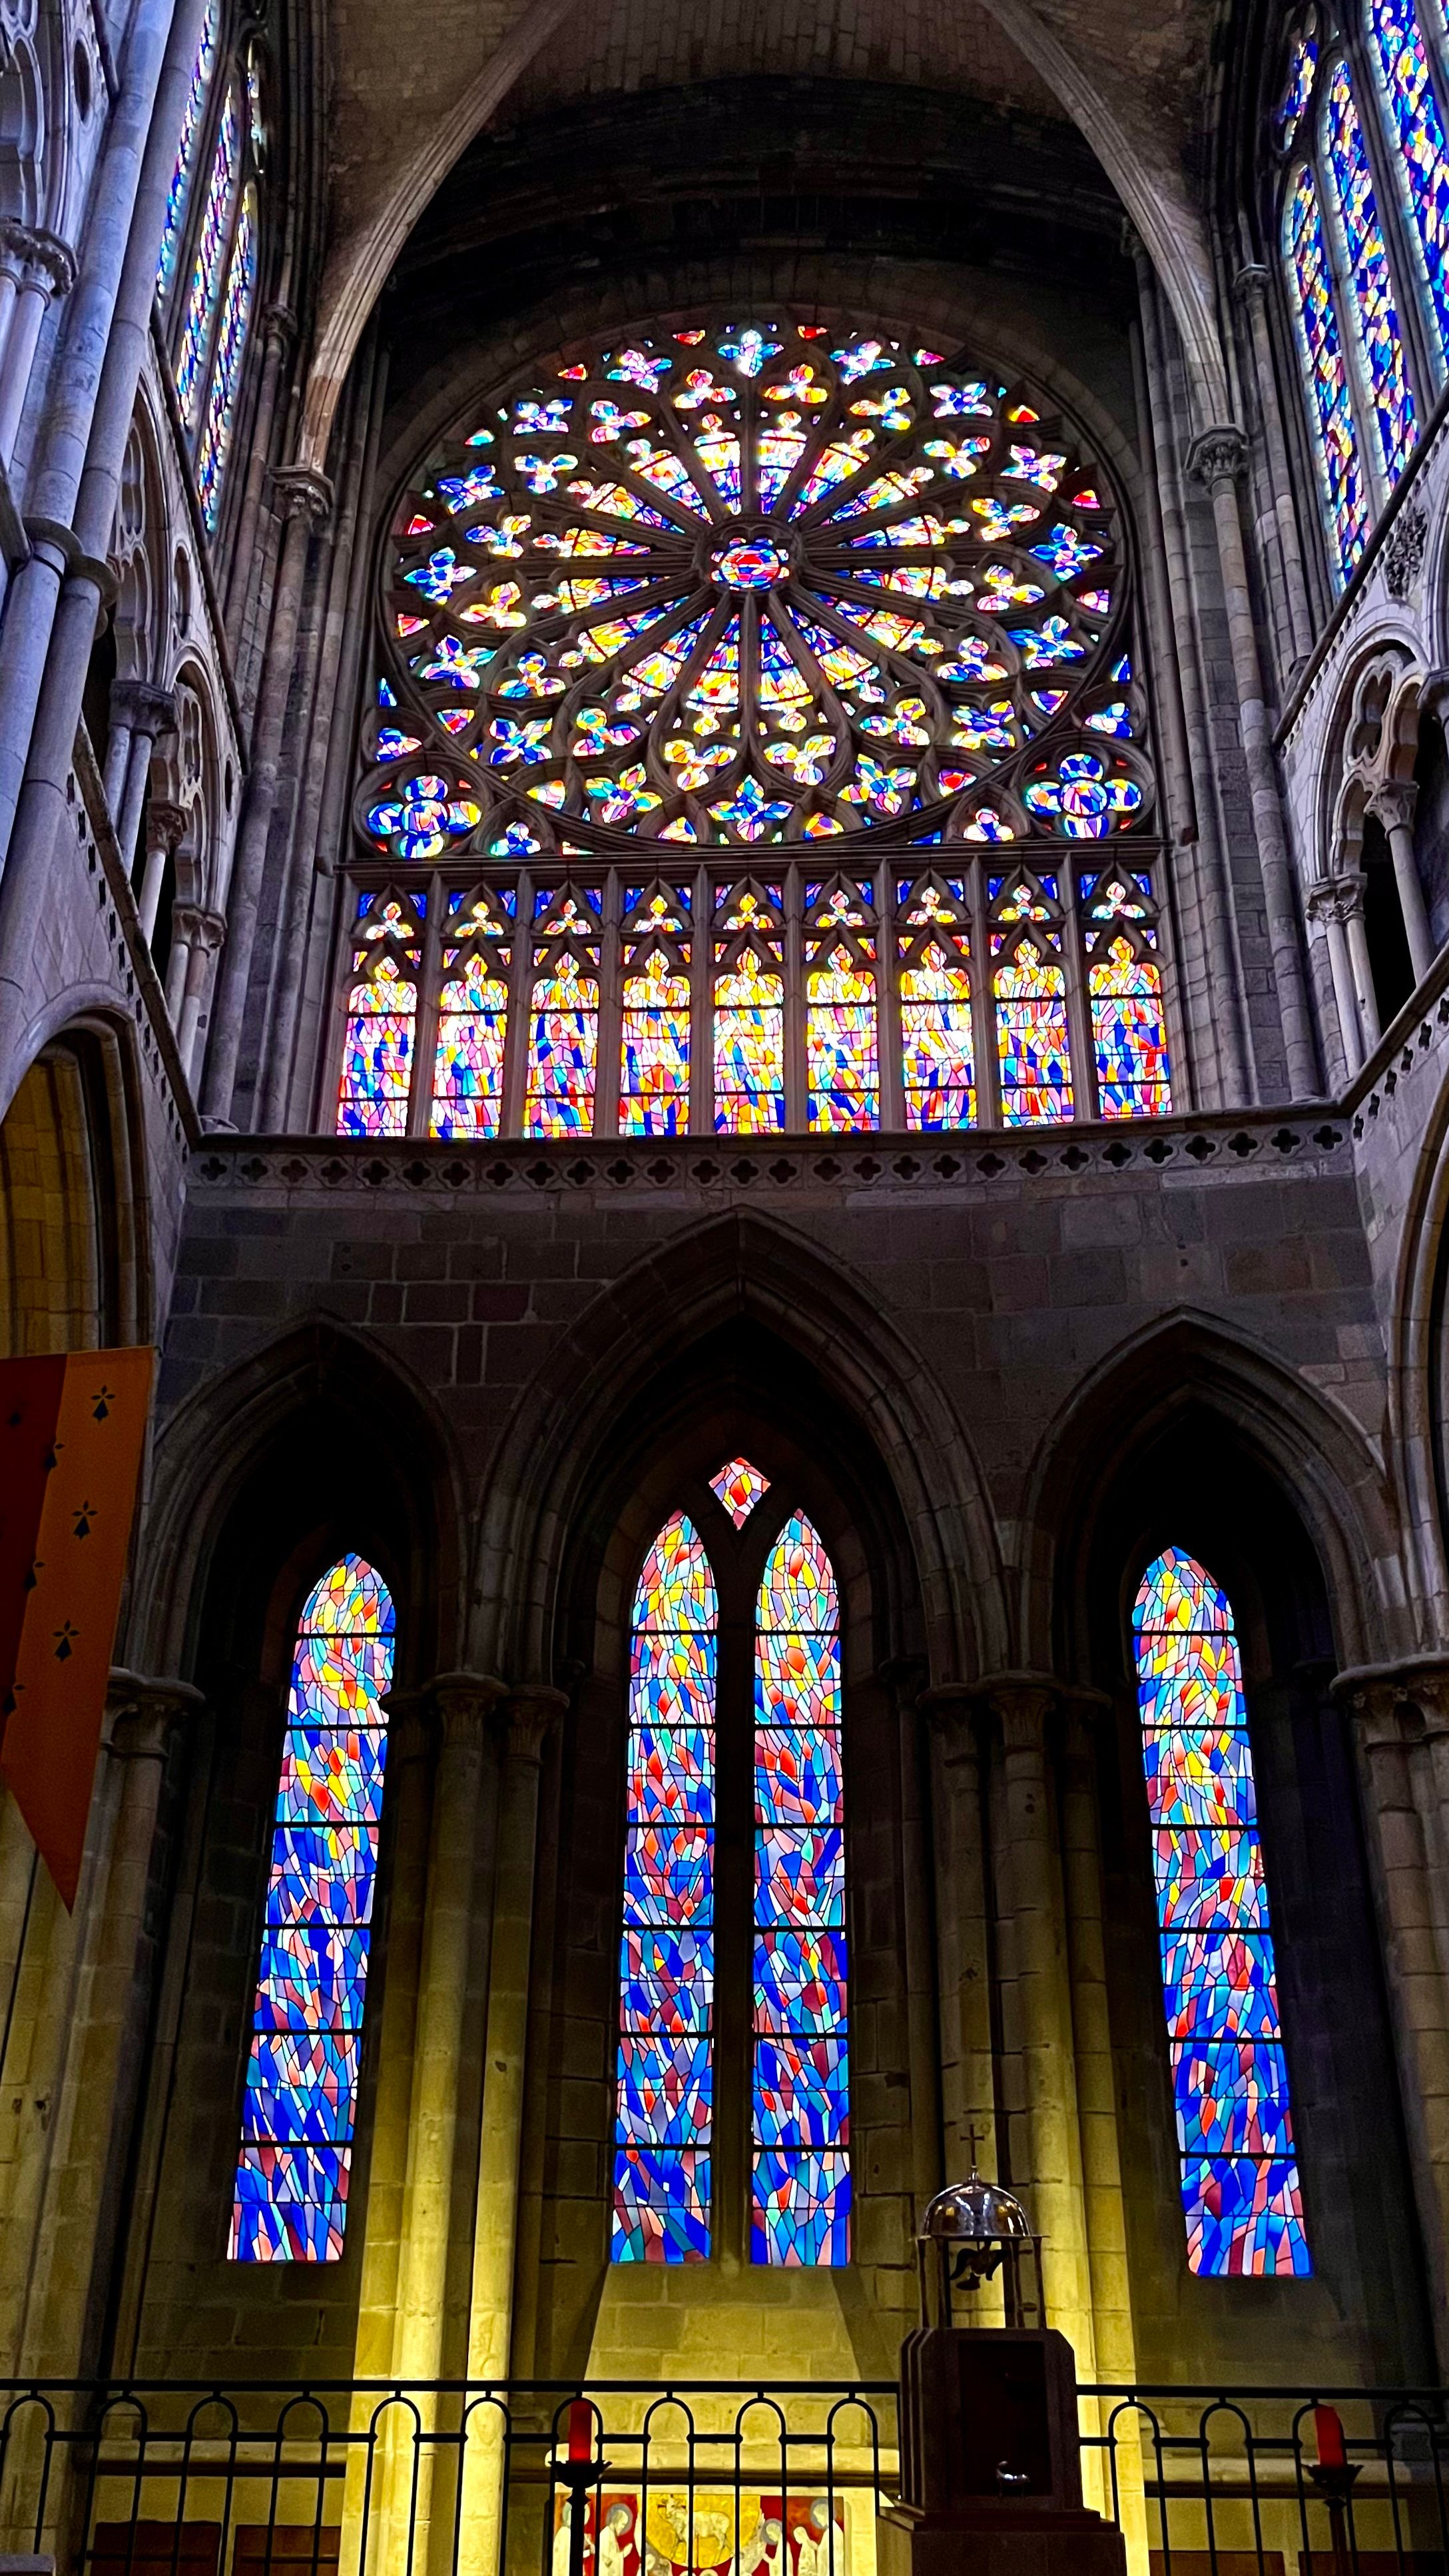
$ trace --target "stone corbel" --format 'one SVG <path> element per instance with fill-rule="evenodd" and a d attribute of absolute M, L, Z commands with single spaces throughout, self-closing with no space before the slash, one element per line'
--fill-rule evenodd
<path fill-rule="evenodd" d="M 204 1694 L 193 1685 L 178 1678 L 144 1677 L 125 1668 L 112 1668 L 108 1688 L 107 1706 L 109 1751 L 120 1760 L 165 1762 L 173 1731 L 181 1720 L 194 1718 L 204 1705 Z"/>

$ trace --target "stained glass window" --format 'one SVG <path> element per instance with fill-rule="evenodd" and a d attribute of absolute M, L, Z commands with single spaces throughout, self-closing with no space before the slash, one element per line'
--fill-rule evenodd
<path fill-rule="evenodd" d="M 839 1617 L 835 1576 L 820 1538 L 807 1517 L 792 1515 L 767 1558 L 758 1598 L 755 1650 L 755 1834 L 752 2260 L 786 2266 L 845 2264 L 850 2258 L 849 2092 Z"/>
<path fill-rule="evenodd" d="M 528 1064 L 524 1105 L 524 1134 L 534 1137 L 578 1138 L 592 1135 L 597 1077 L 601 895 L 598 889 L 565 887 L 536 893 Z"/>
<path fill-rule="evenodd" d="M 624 923 L 619 1120 L 621 1134 L 681 1135 L 689 1130 L 691 965 L 692 943 L 688 935 L 690 895 L 687 887 L 658 884 L 645 895 L 638 889 L 628 890 Z"/>
<path fill-rule="evenodd" d="M 1357 339 L 1369 400 L 1369 411 L 1382 468 L 1389 485 L 1396 481 L 1417 440 L 1418 424 L 1382 227 L 1377 209 L 1372 173 L 1347 62 L 1337 60 L 1326 84 L 1321 123 L 1323 158 L 1341 231 L 1345 284 L 1357 326 Z"/>
<path fill-rule="evenodd" d="M 714 1911 L 713 1892 L 717 1597 L 708 1559 L 690 1519 L 681 1511 L 666 1522 L 644 1561 L 633 1604 L 625 1871 L 611 2260 L 682 2263 L 707 2258 L 711 2243 L 711 2150 L 713 2107 Z"/>
<path fill-rule="evenodd" d="M 256 191 L 249 183 L 243 193 L 222 305 L 216 348 L 196 463 L 197 488 L 207 532 L 214 535 L 219 515 L 223 475 L 234 429 L 235 411 L 255 289 L 257 262 Z"/>
<path fill-rule="evenodd" d="M 746 883 L 724 889 L 714 919 L 714 1125 L 718 1132 L 743 1134 L 784 1131 L 786 1123 L 785 1058 L 784 918 L 781 886 Z"/>
<path fill-rule="evenodd" d="M 241 137 L 241 107 L 236 81 L 229 83 L 223 104 L 193 262 L 192 276 L 175 366 L 175 379 L 183 422 L 189 432 L 195 428 L 201 412 L 208 354 L 227 261 L 233 206 L 238 180 Z"/>
<path fill-rule="evenodd" d="M 383 1578 L 358 1555 L 346 1555 L 321 1576 L 303 1607 L 294 1654 L 244 2104 L 229 2252 L 236 2261 L 335 2262 L 343 2250 L 386 1753 L 386 1721 L 381 1699 L 392 1681 L 394 1606 Z"/>
<path fill-rule="evenodd" d="M 156 277 L 156 294 L 164 300 L 171 284 L 179 251 L 181 234 L 200 137 L 207 93 L 215 64 L 220 0 L 210 0 L 195 59 L 169 191 Z"/>
<path fill-rule="evenodd" d="M 1400 181 L 1403 202 L 1420 267 L 1441 361 L 1449 357 L 1449 146 L 1425 40 L 1412 0 L 1366 0 L 1365 27 L 1385 120 Z"/>
<path fill-rule="evenodd" d="M 1146 1569 L 1133 1611 L 1134 1643 L 1190 2271 L 1210 2275 L 1301 2275 L 1311 2271 L 1295 2151 L 1238 1643 L 1229 1599 L 1205 1568 L 1188 1554 L 1170 1546 Z"/>
<path fill-rule="evenodd" d="M 899 887 L 898 925 L 900 1018 L 905 1115 L 908 1128 L 927 1131 L 971 1126 L 977 1118 L 970 968 L 970 939 L 964 881 L 931 877 Z"/>
<path fill-rule="evenodd" d="M 1120 652 L 1125 586 L 1112 490 L 1072 427 L 969 352 L 765 314 L 686 323 L 581 348 L 552 374 L 469 416 L 404 497 L 396 521 L 386 612 L 392 676 L 428 777 L 468 764 L 484 847 L 524 818 L 538 848 L 556 854 L 572 826 L 612 826 L 657 845 L 732 846 L 850 840 L 933 808 L 948 839 L 1019 832 L 1033 744 L 1049 723 L 1060 761 L 1085 760 L 1104 832 L 1147 819 L 1152 774 L 1134 750 L 1109 764 L 1071 725 Z M 1068 793 L 1042 809 L 1045 829 L 1064 831 L 1083 799 L 1068 770 Z M 400 756 L 386 801 L 406 803 L 411 772 Z M 853 1048 L 844 1087 L 857 1099 L 867 1080 Z M 387 840 L 364 799 L 359 828 Z"/>
<path fill-rule="evenodd" d="M 511 960 L 510 923 L 497 897 L 479 894 L 466 917 L 460 910 L 453 925 L 467 930 L 470 944 L 449 949 L 450 973 L 441 990 L 430 1134 L 443 1139 L 486 1138 L 498 1135 L 501 1120 L 508 1005 L 507 975 Z"/>
<path fill-rule="evenodd" d="M 338 1136 L 402 1136 L 407 1133 L 408 1097 L 412 1081 L 413 1041 L 418 1009 L 418 970 L 427 897 L 383 894 L 372 900 L 364 895 L 350 946 L 352 980 L 347 996 L 347 1023 L 342 1052 L 342 1076 L 337 1095 Z"/>
<path fill-rule="evenodd" d="M 1073 1102 L 1065 976 L 1051 945 L 1053 934 L 1044 930 L 1040 939 L 1024 938 L 1004 956 L 994 975 L 995 1010 L 1002 1119 L 1007 1126 L 1072 1118 Z M 993 954 L 1004 950 L 1002 934 L 993 934 Z"/>
<path fill-rule="evenodd" d="M 709 1486 L 737 1529 L 742 1527 L 757 1504 L 770 1489 L 770 1480 L 742 1456 L 726 1462 L 709 1480 Z"/>
<path fill-rule="evenodd" d="M 1136 952 L 1130 939 L 1120 931 L 1101 945 L 1089 966 L 1089 985 L 1100 1112 L 1104 1118 L 1169 1115 L 1171 1100 L 1160 968 L 1153 957 Z"/>
<path fill-rule="evenodd" d="M 1309 401 L 1315 451 L 1331 540 L 1341 578 L 1346 581 L 1362 552 L 1370 524 L 1370 498 L 1344 355 L 1344 348 L 1317 187 L 1306 163 L 1296 173 L 1285 203 L 1283 222 L 1284 258 Z"/>

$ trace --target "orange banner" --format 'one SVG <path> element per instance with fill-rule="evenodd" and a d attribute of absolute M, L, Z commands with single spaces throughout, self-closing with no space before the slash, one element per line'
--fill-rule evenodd
<path fill-rule="evenodd" d="M 0 1766 L 67 1908 L 73 1906 L 78 1883 L 148 1414 L 155 1352 L 142 1346 L 0 1363 L 0 1475 L 7 1477 L 0 1517 L 0 1660 Z"/>

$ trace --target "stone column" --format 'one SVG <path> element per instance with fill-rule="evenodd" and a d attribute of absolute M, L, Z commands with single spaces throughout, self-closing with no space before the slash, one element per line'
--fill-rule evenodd
<path fill-rule="evenodd" d="M 1264 894 L 1270 952 L 1284 1044 L 1289 1096 L 1296 1101 L 1315 1098 L 1319 1091 L 1290 860 L 1265 695 L 1239 509 L 1238 484 L 1245 466 L 1246 442 L 1241 428 L 1227 423 L 1202 432 L 1189 449 L 1186 468 L 1203 482 L 1211 498 L 1239 710 L 1239 722 Z"/>
<path fill-rule="evenodd" d="M 1368 809 L 1382 824 L 1388 840 L 1416 986 L 1424 980 L 1434 960 L 1435 950 L 1414 852 L 1413 824 L 1418 790 L 1412 782 L 1389 782 L 1379 787 L 1369 799 Z"/>
<path fill-rule="evenodd" d="M 133 869 L 154 744 L 176 733 L 176 704 L 173 694 L 145 683 L 135 681 L 119 685 L 112 693 L 112 710 L 122 715 L 125 729 L 126 749 L 118 802 L 112 801 L 111 808 L 119 851 L 128 874 Z M 107 778 L 112 771 L 108 752 Z"/>
<path fill-rule="evenodd" d="M 388 1737 L 386 1839 L 389 1888 L 380 2011 L 373 2035 L 378 2073 L 368 2160 L 366 2211 L 353 2364 L 355 2378 L 387 2381 L 392 2376 L 399 2335 L 399 2284 L 403 2256 L 411 2099 L 427 1894 L 433 1739 L 425 1713 L 426 1692 L 392 1691 L 387 1696 Z M 341 2563 L 350 2576 L 406 2562 L 406 2505 L 397 2551 L 392 2548 L 388 2509 L 408 2495 L 398 2464 L 405 2450 L 410 2472 L 411 2450 L 403 2438 L 404 2410 L 379 2411 L 378 2397 L 361 2394 L 352 2401 L 350 2427 L 356 2445 L 349 2450 L 343 2491 Z M 380 2444 L 370 2481 L 367 2437 L 376 2428 Z M 362 2527 L 365 2496 L 370 2520 Z"/>
<path fill-rule="evenodd" d="M 923 1693 L 920 1704 L 931 1725 L 935 1794 L 936 1926 L 944 2146 L 948 2179 L 960 2179 L 980 2157 L 987 2172 L 999 2171 L 992 2025 L 992 1952 L 980 1734 L 975 1686 L 948 1683 Z"/>
<path fill-rule="evenodd" d="M 53 296 L 67 293 L 75 281 L 75 260 L 67 245 L 52 234 L 11 222 L 4 227 L 5 272 L 14 278 L 14 298 L 8 307 L 3 345 L 0 349 L 0 463 L 10 469 L 42 323 Z"/>
<path fill-rule="evenodd" d="M 1112 1728 L 1111 1702 L 1097 1692 L 1078 1687 L 1061 1693 L 1064 1722 L 1061 1775 L 1061 1824 L 1075 2074 L 1096 2372 L 1107 2381 L 1131 2384 L 1137 2376 L 1114 2064 L 1108 2003 L 1098 1791 L 1098 1731 Z M 1146 2561 L 1147 2535 L 1139 2447 L 1135 2439 L 1121 2444 L 1117 2462 L 1122 2524 Z M 1102 2453 L 1084 2454 L 1084 2477 L 1100 2511 L 1112 2510 Z"/>
<path fill-rule="evenodd" d="M 388 2375 L 399 2381 L 431 2380 L 442 2374 L 463 2033 L 473 1936 L 475 1868 L 488 1715 L 504 1691 L 490 1676 L 457 1672 L 438 1677 L 426 1690 L 438 1728 L 407 2133 L 394 2333 Z M 413 2445 L 411 2419 L 399 2413 L 389 2424 L 373 2498 L 379 2496 L 387 2530 L 400 2536 L 410 2515 L 416 2532 L 413 2566 L 426 2567 L 436 2458 L 432 2449 Z"/>
<path fill-rule="evenodd" d="M 324 477 L 300 466 L 272 477 L 285 527 L 273 598 L 271 626 L 252 739 L 250 776 L 227 898 L 228 942 L 213 1044 L 210 1051 L 205 1107 L 213 1120 L 230 1123 L 269 834 L 279 788 L 280 758 L 287 706 L 293 682 L 299 619 L 308 552 L 313 531 L 324 523 L 332 506 L 332 487 Z"/>
<path fill-rule="evenodd" d="M 1293 479 L 1288 460 L 1268 326 L 1266 300 L 1270 271 L 1259 263 L 1249 263 L 1240 270 L 1234 283 L 1248 321 L 1261 422 L 1281 558 L 1295 665 L 1300 667 L 1312 650 L 1316 634 L 1308 598 L 1293 492 Z"/>
<path fill-rule="evenodd" d="M 119 1794 L 104 1878 L 92 1906 L 68 2039 L 64 2076 L 53 2118 L 47 2180 L 34 2268 L 37 2303 L 26 2323 L 25 2367 L 39 2375 L 74 2376 L 94 2367 L 100 2302 L 110 2267 L 108 2236 L 120 2220 L 119 2186 L 141 2061 L 146 2005 L 137 1977 L 160 1793 L 174 1728 L 201 1707 L 201 1693 L 180 1680 L 155 1680 L 120 1671 L 112 1676 L 108 1759 L 120 1767 Z"/>
<path fill-rule="evenodd" d="M 429 1687 L 441 1734 L 433 1797 L 409 2134 L 398 2329 L 392 2363 L 394 2377 L 435 2378 L 441 2369 L 444 2301 L 463 2020 L 472 1929 L 474 1868 L 487 1717 L 504 1688 L 488 1676 L 457 1673 L 442 1676 Z"/>
<path fill-rule="evenodd" d="M 1347 874 L 1318 882 L 1308 892 L 1308 911 L 1325 934 L 1341 1039 L 1349 1077 L 1356 1073 L 1379 1035 L 1363 917 L 1363 875 Z"/>
<path fill-rule="evenodd" d="M 184 958 L 184 982 L 176 981 L 177 1004 L 171 1002 L 173 977 L 168 971 L 168 1005 L 171 1009 L 179 1053 L 189 1081 L 193 1078 L 199 1035 L 205 1023 L 205 1011 L 213 970 L 213 962 L 225 939 L 225 920 L 219 913 L 178 906 L 176 917 L 178 934 L 172 964 L 179 952 Z M 186 930 L 184 948 L 181 936 L 183 922 Z"/>
<path fill-rule="evenodd" d="M 512 2335 L 540 1774 L 544 1742 L 567 1708 L 567 1694 L 544 1684 L 524 1684 L 510 1692 L 505 1707 L 497 1834 L 467 2370 L 470 2380 L 495 2381 L 507 2377 Z M 479 2408 L 470 2421 L 458 2566 L 473 2576 L 491 2576 L 498 2550 L 504 2464 L 496 2413 Z"/>
<path fill-rule="evenodd" d="M 146 809 L 146 852 L 138 903 L 141 926 L 149 945 L 154 943 L 168 861 L 173 857 L 188 826 L 189 816 L 183 808 L 164 800 L 155 800 Z"/>
<path fill-rule="evenodd" d="M 1449 2363 L 1449 1660 L 1428 1655 L 1397 1666 L 1345 1671 L 1332 1686 L 1352 1709 L 1384 1944 L 1415 2191 L 1424 2238 L 1436 2347 L 1442 2368 Z"/>
<path fill-rule="evenodd" d="M 1001 2088 L 1008 2138 L 1010 2187 L 1021 2192 L 1044 2244 L 1045 2287 L 1050 2319 L 1072 2342 L 1080 2379 L 1097 2376 L 1076 2076 L 1070 1971 L 1062 1865 L 1048 1737 L 1057 1686 L 1039 1675 L 1006 1673 L 979 1686 L 999 1730 L 1002 1788 L 992 1827 L 997 1895 L 1001 2036 Z"/>

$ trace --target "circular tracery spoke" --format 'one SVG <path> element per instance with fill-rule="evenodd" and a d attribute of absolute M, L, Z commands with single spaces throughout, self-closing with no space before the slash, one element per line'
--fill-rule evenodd
<path fill-rule="evenodd" d="M 1128 654 L 1113 506 L 1104 479 L 1069 430 L 975 361 L 861 332 L 759 319 L 655 333 L 570 362 L 548 383 L 509 398 L 444 456 L 399 509 L 384 608 L 395 669 L 382 692 L 360 818 L 371 839 L 399 856 L 432 857 L 462 841 L 501 853 L 566 842 L 571 822 L 704 846 L 831 837 L 888 826 L 994 840 L 1045 829 L 1088 838 L 1142 818 L 1151 793 Z"/>

